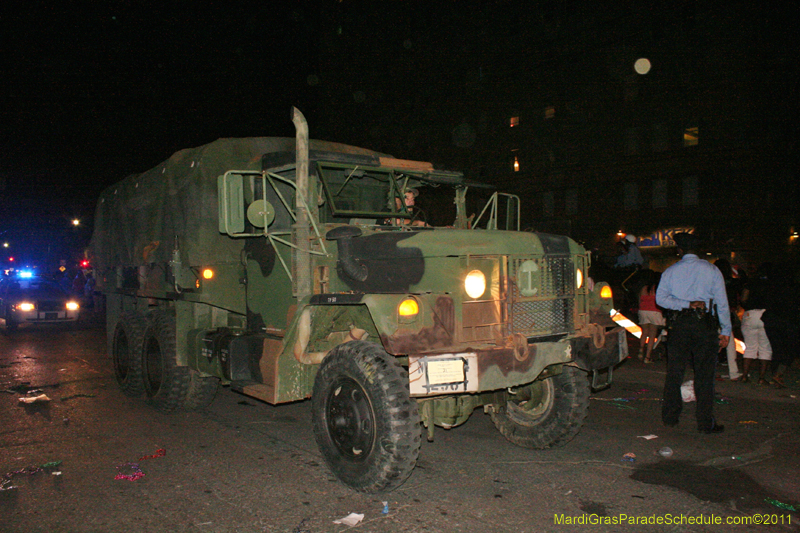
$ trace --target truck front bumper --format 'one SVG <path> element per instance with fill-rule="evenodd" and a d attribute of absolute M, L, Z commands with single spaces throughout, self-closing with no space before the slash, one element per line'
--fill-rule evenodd
<path fill-rule="evenodd" d="M 527 345 L 527 349 L 522 350 L 511 347 L 478 349 L 470 351 L 429 355 L 409 355 L 409 379 L 411 396 L 417 397 L 450 394 L 475 393 L 498 390 L 530 383 L 543 375 L 548 366 L 569 363 L 574 360 L 574 348 L 571 339 L 565 339 L 557 342 L 542 342 Z"/>

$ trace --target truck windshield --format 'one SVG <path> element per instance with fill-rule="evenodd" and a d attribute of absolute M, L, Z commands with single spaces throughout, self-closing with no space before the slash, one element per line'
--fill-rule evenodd
<path fill-rule="evenodd" d="M 467 182 L 461 173 L 434 170 L 420 171 L 379 166 L 359 165 L 317 161 L 317 173 L 322 184 L 327 209 L 321 209 L 320 216 L 323 222 L 343 222 L 367 224 L 383 224 L 390 220 L 405 219 L 418 220 L 426 225 L 441 225 L 471 228 L 519 230 L 519 199 L 515 196 L 496 192 L 491 186 Z M 458 204 L 463 213 L 462 223 L 458 224 L 457 217 Z"/>
<path fill-rule="evenodd" d="M 347 217 L 361 217 L 379 219 L 390 217 L 410 218 L 414 215 L 406 206 L 404 199 L 407 192 L 415 197 L 422 188 L 440 187 L 450 180 L 450 185 L 457 185 L 462 179 L 459 173 L 429 173 L 402 171 L 397 169 L 332 163 L 317 163 L 317 169 L 329 209 L 334 218 Z"/>

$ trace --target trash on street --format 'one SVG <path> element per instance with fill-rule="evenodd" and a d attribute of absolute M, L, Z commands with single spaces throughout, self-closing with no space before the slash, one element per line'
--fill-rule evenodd
<path fill-rule="evenodd" d="M 349 515 L 343 518 L 333 521 L 333 523 L 351 526 L 355 526 L 363 520 L 365 514 L 351 513 Z"/>
<path fill-rule="evenodd" d="M 45 394 L 41 394 L 37 396 L 19 398 L 19 402 L 23 404 L 30 404 L 44 402 L 48 402 L 52 400 Z"/>

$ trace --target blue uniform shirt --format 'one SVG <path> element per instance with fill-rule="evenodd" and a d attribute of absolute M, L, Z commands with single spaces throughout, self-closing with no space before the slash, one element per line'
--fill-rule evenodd
<path fill-rule="evenodd" d="M 717 267 L 693 254 L 685 254 L 681 260 L 670 267 L 663 273 L 656 294 L 657 304 L 666 309 L 679 310 L 689 308 L 691 302 L 703 300 L 706 304 L 706 309 L 710 309 L 710 299 L 717 307 L 722 335 L 730 336 L 732 330 L 728 300 L 723 276 Z"/>

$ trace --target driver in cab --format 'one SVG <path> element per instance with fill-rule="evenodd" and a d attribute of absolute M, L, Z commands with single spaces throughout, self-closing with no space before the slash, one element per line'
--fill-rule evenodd
<path fill-rule="evenodd" d="M 425 216 L 423 212 L 415 207 L 415 199 L 419 194 L 418 190 L 412 188 L 405 191 L 403 200 L 406 210 L 411 216 L 411 218 L 389 218 L 384 221 L 385 225 L 403 226 L 405 225 L 423 227 L 428 227 L 428 224 L 423 220 L 418 219 L 419 215 Z M 401 197 L 395 197 L 395 210 L 398 212 L 402 211 L 401 201 Z"/>

